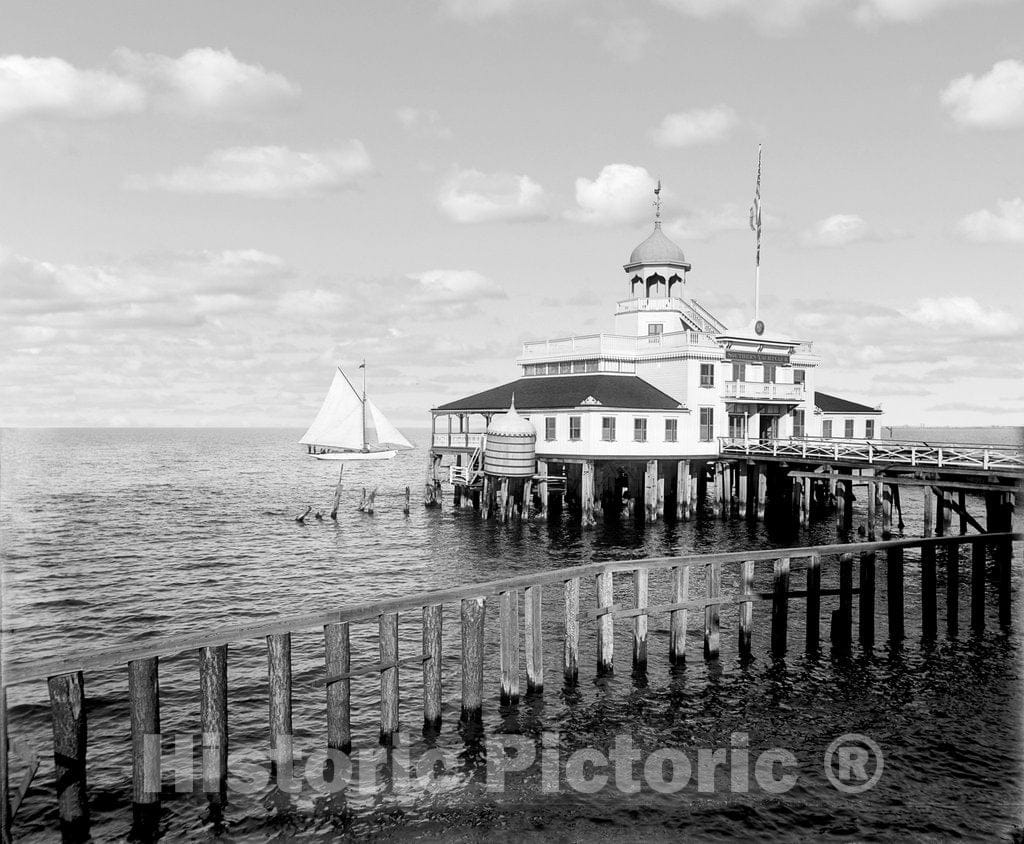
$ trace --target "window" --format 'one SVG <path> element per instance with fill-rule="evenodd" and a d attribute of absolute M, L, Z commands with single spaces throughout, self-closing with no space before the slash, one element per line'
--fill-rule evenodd
<path fill-rule="evenodd" d="M 558 365 L 558 370 L 559 374 L 570 374 L 572 370 L 572 362 L 560 362 Z"/>
<path fill-rule="evenodd" d="M 700 387 L 714 387 L 714 364 L 708 363 L 702 363 L 700 366 Z"/>
<path fill-rule="evenodd" d="M 556 439 L 556 433 L 557 429 L 556 424 L 556 417 L 545 417 L 545 437 L 546 441 L 552 441 Z"/>
<path fill-rule="evenodd" d="M 611 442 L 615 440 L 615 425 L 616 421 L 614 417 L 602 417 L 602 441 Z"/>
<path fill-rule="evenodd" d="M 822 437 L 827 438 L 832 438 L 832 420 L 824 420 L 822 424 Z"/>
<path fill-rule="evenodd" d="M 732 380 L 739 382 L 745 381 L 745 363 L 733 363 L 732 365 Z"/>
<path fill-rule="evenodd" d="M 865 438 L 869 439 L 874 438 L 875 434 L 875 421 L 870 419 L 865 421 Z"/>
<path fill-rule="evenodd" d="M 598 360 L 591 360 L 586 362 L 585 367 L 585 371 L 589 373 L 598 371 Z"/>
<path fill-rule="evenodd" d="M 844 420 L 844 438 L 853 438 L 854 434 L 854 420 L 850 419 Z"/>
<path fill-rule="evenodd" d="M 806 374 L 804 369 L 793 369 L 793 384 L 805 384 L 805 374 Z"/>
<path fill-rule="evenodd" d="M 714 419 L 713 408 L 702 407 L 700 410 L 700 426 L 699 437 L 701 442 L 708 442 L 713 440 L 714 436 Z"/>
<path fill-rule="evenodd" d="M 729 437 L 736 439 L 746 439 L 746 416 L 738 414 L 729 414 Z"/>
<path fill-rule="evenodd" d="M 793 410 L 793 438 L 803 438 L 805 435 L 805 412 L 802 410 Z"/>
<path fill-rule="evenodd" d="M 581 416 L 569 416 L 569 437 L 570 441 L 577 441 L 581 440 Z"/>
<path fill-rule="evenodd" d="M 648 336 L 661 335 L 663 332 L 663 323 L 652 323 L 648 325 Z"/>
<path fill-rule="evenodd" d="M 665 419 L 665 442 L 677 442 L 678 438 L 678 419 Z"/>
<path fill-rule="evenodd" d="M 764 364 L 763 368 L 764 372 L 763 381 L 765 383 L 776 383 L 776 365 L 772 364 Z"/>
<path fill-rule="evenodd" d="M 634 418 L 634 441 L 639 442 L 647 442 L 647 418 Z"/>

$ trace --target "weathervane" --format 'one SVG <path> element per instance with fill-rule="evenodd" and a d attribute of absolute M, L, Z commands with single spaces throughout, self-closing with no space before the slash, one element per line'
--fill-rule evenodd
<path fill-rule="evenodd" d="M 660 178 L 654 191 L 655 198 L 653 204 L 656 210 L 656 220 L 660 219 L 661 199 L 660 200 L 661 186 Z"/>

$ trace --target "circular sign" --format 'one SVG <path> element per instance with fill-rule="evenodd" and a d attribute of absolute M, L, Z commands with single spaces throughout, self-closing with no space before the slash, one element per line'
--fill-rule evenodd
<path fill-rule="evenodd" d="M 763 334 L 765 329 L 765 323 L 761 320 L 757 320 L 754 327 L 755 333 L 759 336 Z"/>

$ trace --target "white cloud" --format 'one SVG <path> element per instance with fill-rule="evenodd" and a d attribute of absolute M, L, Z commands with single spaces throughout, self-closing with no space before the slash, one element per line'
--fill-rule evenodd
<path fill-rule="evenodd" d="M 913 321 L 932 328 L 950 329 L 955 328 L 964 334 L 973 334 L 991 337 L 1017 336 L 1021 329 L 1021 320 L 1008 312 L 984 307 L 971 297 L 963 296 L 928 298 L 919 300 L 914 308 L 906 312 L 906 316 Z"/>
<path fill-rule="evenodd" d="M 742 231 L 749 232 L 749 210 L 734 204 L 728 204 L 716 209 L 701 209 L 687 212 L 667 221 L 664 228 L 667 235 L 678 242 L 684 243 L 688 241 L 707 241 L 722 233 L 733 231 Z"/>
<path fill-rule="evenodd" d="M 648 48 L 652 38 L 652 33 L 648 24 L 642 18 L 627 16 L 601 17 L 585 16 L 577 19 L 576 24 L 591 37 L 597 39 L 606 52 L 623 62 L 630 63 L 638 62 L 648 55 Z"/>
<path fill-rule="evenodd" d="M 799 29 L 812 16 L 820 11 L 838 6 L 842 0 L 660 0 L 661 3 L 687 16 L 704 20 L 733 15 L 747 18 L 762 30 L 772 33 L 783 33 Z"/>
<path fill-rule="evenodd" d="M 31 116 L 62 117 L 84 119 L 95 119 L 140 112 L 146 107 L 147 93 L 137 82 L 100 70 L 80 70 L 60 58 L 27 57 L 20 55 L 0 56 L 0 122 Z"/>
<path fill-rule="evenodd" d="M 965 126 L 979 128 L 1006 128 L 1024 126 L 1024 62 L 1010 59 L 995 63 L 989 72 L 979 77 L 968 74 L 953 80 L 940 95 L 941 104 L 948 110 L 955 121 Z"/>
<path fill-rule="evenodd" d="M 577 178 L 575 182 L 575 195 L 577 207 L 565 214 L 570 219 L 594 225 L 610 225 L 634 223 L 652 216 L 653 191 L 657 182 L 644 167 L 617 163 L 604 166 L 596 179 Z"/>
<path fill-rule="evenodd" d="M 685 111 L 666 115 L 659 126 L 652 131 L 653 140 L 659 146 L 676 148 L 708 143 L 724 139 L 739 122 L 738 117 L 734 110 L 727 105 L 722 104 L 710 108 Z"/>
<path fill-rule="evenodd" d="M 869 224 L 859 215 L 851 214 L 834 214 L 815 223 L 801 234 L 800 239 L 804 245 L 815 247 L 841 247 L 856 242 L 870 240 L 885 240 L 900 236 L 900 232 L 889 231 Z"/>
<path fill-rule="evenodd" d="M 492 18 L 507 16 L 512 13 L 529 8 L 537 9 L 552 4 L 553 0 L 440 0 L 442 9 L 452 17 L 466 22 L 479 21 Z"/>
<path fill-rule="evenodd" d="M 360 140 L 351 140 L 346 146 L 323 151 L 297 152 L 283 146 L 239 147 L 213 151 L 201 165 L 180 167 L 166 174 L 128 176 L 126 187 L 137 190 L 157 189 L 181 193 L 204 194 L 234 194 L 255 197 L 277 198 L 319 195 L 355 186 L 374 170 L 369 156 Z"/>
<path fill-rule="evenodd" d="M 408 275 L 418 286 L 418 298 L 428 302 L 447 303 L 471 303 L 482 299 L 507 298 L 504 289 L 491 279 L 476 271 L 470 270 L 445 270 L 438 269 Z"/>
<path fill-rule="evenodd" d="M 855 9 L 855 17 L 860 23 L 871 24 L 884 22 L 911 23 L 922 20 L 940 11 L 959 6 L 972 6 L 997 3 L 1004 0 L 860 0 Z"/>
<path fill-rule="evenodd" d="M 443 122 L 438 111 L 431 109 L 419 109 L 412 107 L 403 107 L 396 110 L 395 115 L 399 123 L 410 133 L 423 137 L 429 137 L 441 139 L 450 139 L 454 133 Z"/>
<path fill-rule="evenodd" d="M 998 211 L 994 213 L 986 208 L 967 215 L 958 222 L 956 230 L 965 239 L 977 242 L 1001 242 L 1024 243 L 1024 199 L 1018 197 L 1010 200 L 1001 200 L 997 202 Z"/>
<path fill-rule="evenodd" d="M 441 187 L 437 200 L 439 208 L 449 217 L 457 222 L 470 223 L 493 221 L 519 221 L 543 218 L 546 196 L 543 187 L 528 176 L 503 173 L 486 174 L 476 170 L 457 170 Z"/>
<path fill-rule="evenodd" d="M 236 117 L 274 107 L 298 97 L 299 88 L 280 74 L 236 59 L 230 51 L 207 48 L 191 49 L 177 59 L 158 54 L 143 54 L 122 48 L 114 52 L 112 69 L 79 69 L 59 57 L 29 57 L 14 55 L 0 57 L 0 121 L 34 116 L 56 118 L 97 119 L 154 110 L 189 116 Z"/>

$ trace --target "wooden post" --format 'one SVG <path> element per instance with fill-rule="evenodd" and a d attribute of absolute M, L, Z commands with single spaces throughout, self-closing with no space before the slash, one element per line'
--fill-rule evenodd
<path fill-rule="evenodd" d="M 411 491 L 409 486 L 405 486 L 404 500 L 403 511 L 404 515 L 409 515 L 411 507 Z"/>
<path fill-rule="evenodd" d="M 966 496 L 965 491 L 961 490 L 958 494 L 959 531 L 959 535 L 965 535 L 967 532 L 967 519 Z"/>
<path fill-rule="evenodd" d="M 519 696 L 519 623 L 518 590 L 508 590 L 500 593 L 499 601 L 500 655 L 500 669 L 501 673 L 500 690 L 501 702 L 505 704 L 518 702 Z"/>
<path fill-rule="evenodd" d="M 840 582 L 839 609 L 833 616 L 832 640 L 835 647 L 841 652 L 845 652 L 849 649 L 851 640 L 853 584 L 853 555 L 848 553 L 840 555 Z"/>
<path fill-rule="evenodd" d="M 843 493 L 844 501 L 842 530 L 848 534 L 852 529 L 853 515 L 853 503 L 855 498 L 853 490 L 853 482 L 852 478 L 847 478 L 843 484 Z"/>
<path fill-rule="evenodd" d="M 461 719 L 465 722 L 476 722 L 482 719 L 485 602 L 483 597 L 461 600 L 462 647 L 462 706 Z"/>
<path fill-rule="evenodd" d="M 802 496 L 801 525 L 808 526 L 811 520 L 812 496 L 812 488 L 813 482 L 811 478 L 802 478 Z"/>
<path fill-rule="evenodd" d="M 522 496 L 522 502 L 520 514 L 521 520 L 526 521 L 529 517 L 532 500 L 532 487 L 533 483 L 532 479 L 528 478 L 524 481 Z"/>
<path fill-rule="evenodd" d="M 674 609 L 670 612 L 670 640 L 669 645 L 670 661 L 674 664 L 681 664 L 685 659 L 686 633 L 688 618 L 688 610 L 684 608 Z M 670 601 L 674 604 L 684 603 L 688 601 L 689 587 L 689 567 L 677 567 L 671 569 L 671 596 Z"/>
<path fill-rule="evenodd" d="M 530 694 L 543 690 L 543 642 L 542 619 L 542 585 L 536 585 L 525 588 L 524 622 L 525 626 L 526 656 L 527 690 Z"/>
<path fill-rule="evenodd" d="M 647 661 L 648 615 L 644 612 L 637 615 L 634 620 L 633 666 L 638 669 L 646 669 Z M 633 577 L 635 608 L 645 610 L 648 606 L 648 570 L 644 568 L 634 570 Z"/>
<path fill-rule="evenodd" d="M 200 691 L 200 715 L 202 735 L 202 763 L 204 791 L 211 803 L 222 805 L 226 802 L 226 794 L 228 766 L 227 679 L 227 667 L 228 645 L 200 648 L 199 657 Z"/>
<path fill-rule="evenodd" d="M 269 710 L 272 770 L 276 773 L 292 765 L 292 701 L 291 638 L 289 633 L 267 635 L 267 643 L 269 686 Z"/>
<path fill-rule="evenodd" d="M 719 605 L 715 603 L 708 603 L 705 608 L 704 655 L 706 660 L 717 660 L 719 656 L 720 644 L 719 613 Z M 720 563 L 711 563 L 706 566 L 707 596 L 708 600 L 716 600 L 720 597 L 721 589 L 721 568 Z"/>
<path fill-rule="evenodd" d="M 506 523 L 508 515 L 509 478 L 504 477 L 499 480 L 499 487 L 497 497 L 497 501 L 498 519 L 499 523 Z"/>
<path fill-rule="evenodd" d="M 732 492 L 733 482 L 733 475 L 731 463 L 722 463 L 722 517 L 726 520 L 730 519 L 732 514 L 732 504 L 733 496 Z"/>
<path fill-rule="evenodd" d="M 905 638 L 904 617 L 904 553 L 902 548 L 891 548 L 886 550 L 887 594 L 889 638 L 891 644 L 898 645 Z"/>
<path fill-rule="evenodd" d="M 1008 539 L 1000 539 L 995 542 L 995 554 L 998 578 L 998 592 L 999 622 L 1002 629 L 1010 628 L 1012 622 L 1011 611 L 1012 563 L 1012 542 Z M 1013 507 L 1009 493 L 999 493 L 991 496 L 995 506 L 995 528 L 998 532 L 1009 533 L 1012 529 L 1012 519 Z"/>
<path fill-rule="evenodd" d="M 338 481 L 335 490 L 332 508 L 330 515 L 332 520 L 336 520 L 341 500 L 343 488 L 343 477 L 344 463 L 341 463 Z"/>
<path fill-rule="evenodd" d="M 715 519 L 721 518 L 722 513 L 722 506 L 724 494 L 723 475 L 723 468 L 724 464 L 720 462 L 714 462 L 714 475 L 712 501 L 712 514 Z"/>
<path fill-rule="evenodd" d="M 645 466 L 644 479 L 644 506 L 645 522 L 650 523 L 656 521 L 657 503 L 657 461 L 647 461 Z"/>
<path fill-rule="evenodd" d="M 571 684 L 575 683 L 578 676 L 579 654 L 579 602 L 580 580 L 578 577 L 564 581 L 564 632 L 563 675 L 566 683 Z"/>
<path fill-rule="evenodd" d="M 593 460 L 584 460 L 582 467 L 581 494 L 582 520 L 582 528 L 587 529 L 592 528 L 596 523 L 594 512 L 594 478 L 595 466 Z"/>
<path fill-rule="evenodd" d="M 458 510 L 462 508 L 462 502 L 463 484 L 454 483 L 453 502 L 453 509 Z"/>
<path fill-rule="evenodd" d="M 756 466 L 757 479 L 756 520 L 763 521 L 765 516 L 767 492 L 767 480 L 766 465 L 759 462 Z"/>
<path fill-rule="evenodd" d="M 676 504 L 676 515 L 678 520 L 687 520 L 691 517 L 690 506 L 690 495 L 689 474 L 690 464 L 688 460 L 681 460 L 676 463 L 677 476 L 676 491 L 677 489 Z"/>
<path fill-rule="evenodd" d="M 934 531 L 936 536 L 942 536 L 946 535 L 946 521 L 945 494 L 942 489 L 935 489 L 935 522 Z"/>
<path fill-rule="evenodd" d="M 923 516 L 924 520 L 923 529 L 923 536 L 927 538 L 933 535 L 932 525 L 934 512 L 933 491 L 930 486 L 923 487 Z"/>
<path fill-rule="evenodd" d="M 688 505 L 689 514 L 691 519 L 700 517 L 703 508 L 704 498 L 702 494 L 701 478 L 702 468 L 704 464 L 698 463 L 696 470 L 691 470 L 691 474 L 689 480 L 690 493 Z"/>
<path fill-rule="evenodd" d="M 959 629 L 958 619 L 959 611 L 959 560 L 960 544 L 949 545 L 945 550 L 946 554 L 946 601 L 947 633 L 948 637 L 956 637 Z"/>
<path fill-rule="evenodd" d="M 876 491 L 876 482 L 872 480 L 868 482 L 866 489 L 867 505 L 867 535 L 868 541 L 876 541 L 876 510 L 877 506 Z"/>
<path fill-rule="evenodd" d="M 613 670 L 614 632 L 614 619 L 610 609 L 613 603 L 613 574 L 609 570 L 596 575 L 597 603 L 599 608 L 609 608 L 606 612 L 598 616 L 597 622 L 598 674 L 609 673 Z"/>
<path fill-rule="evenodd" d="M 936 552 L 934 546 L 923 546 L 921 550 L 922 608 L 922 634 L 925 639 L 933 639 L 936 635 L 936 612 L 937 590 L 936 567 Z"/>
<path fill-rule="evenodd" d="M 977 633 L 983 632 L 985 625 L 985 584 L 986 546 L 984 541 L 974 540 L 972 544 L 971 614 L 971 627 Z"/>
<path fill-rule="evenodd" d="M 380 708 L 380 743 L 390 747 L 399 728 L 399 685 L 398 662 L 398 613 L 382 613 L 378 619 L 379 636 L 380 680 L 381 703 Z"/>
<path fill-rule="evenodd" d="M 660 519 L 664 518 L 665 510 L 665 490 L 666 478 L 662 477 L 658 477 L 656 483 L 656 500 L 657 504 L 656 509 L 656 519 Z M 657 466 L 657 461 L 654 462 Z"/>
<path fill-rule="evenodd" d="M 806 650 L 810 653 L 815 653 L 819 650 L 820 636 L 820 598 L 821 576 L 821 562 L 819 554 L 815 553 L 808 558 L 807 572 L 806 639 Z"/>
<path fill-rule="evenodd" d="M 893 491 L 893 486 L 889 484 L 882 484 L 882 539 L 887 540 L 891 538 L 892 534 Z"/>
<path fill-rule="evenodd" d="M 141 833 L 152 829 L 159 816 L 161 781 L 161 754 L 158 667 L 157 657 L 152 657 L 128 662 L 128 680 L 132 749 L 133 786 L 132 790 L 133 822 L 135 829 Z"/>
<path fill-rule="evenodd" d="M 844 528 L 845 516 L 845 511 L 847 504 L 844 489 L 844 480 L 836 478 L 835 483 L 836 515 L 836 530 L 842 532 Z"/>
<path fill-rule="evenodd" d="M 443 608 L 440 604 L 423 606 L 422 637 L 422 651 L 424 659 L 422 671 L 423 689 L 424 729 L 428 731 L 436 730 L 440 727 L 442 712 L 442 642 Z"/>
<path fill-rule="evenodd" d="M 56 786 L 61 833 L 64 840 L 86 840 L 88 836 L 89 817 L 86 778 L 87 725 L 85 711 L 84 677 L 82 672 L 49 677 L 48 683 L 54 736 L 53 744 Z"/>
<path fill-rule="evenodd" d="M 538 492 L 540 500 L 540 507 L 536 516 L 537 520 L 546 521 L 548 517 L 548 509 L 549 503 L 548 498 L 549 494 L 548 483 L 546 480 L 541 480 L 538 486 Z M 548 478 L 548 461 L 538 460 L 538 474 L 544 478 Z"/>
<path fill-rule="evenodd" d="M 858 605 L 859 611 L 859 634 L 861 646 L 864 651 L 870 653 L 874 647 L 874 616 L 876 573 L 875 567 L 876 555 L 872 552 L 865 552 L 860 555 L 860 592 Z M 869 495 L 873 497 L 874 491 L 873 485 L 869 490 Z"/>
<path fill-rule="evenodd" d="M 739 603 L 738 644 L 740 657 L 745 659 L 751 657 L 752 614 L 753 601 L 745 600 Z M 740 596 L 751 596 L 754 590 L 754 561 L 744 561 L 741 565 L 740 588 Z"/>
<path fill-rule="evenodd" d="M 351 749 L 351 723 L 350 719 L 351 681 L 349 675 L 351 668 L 349 623 L 324 624 L 325 652 L 325 672 L 328 679 L 339 678 L 334 682 L 328 682 L 326 690 L 327 747 L 348 754 Z"/>
<path fill-rule="evenodd" d="M 787 646 L 788 608 L 788 598 L 790 574 L 790 558 L 785 557 L 774 560 L 772 619 L 772 653 L 775 658 L 780 658 L 785 655 Z"/>
<path fill-rule="evenodd" d="M 738 516 L 743 519 L 747 518 L 748 512 L 748 505 L 749 491 L 748 487 L 749 475 L 749 466 L 742 462 L 737 464 L 738 482 Z"/>

